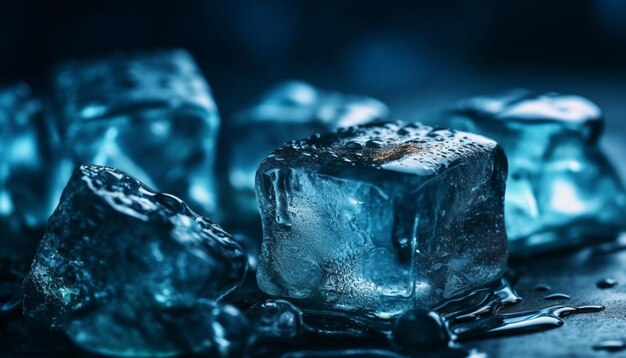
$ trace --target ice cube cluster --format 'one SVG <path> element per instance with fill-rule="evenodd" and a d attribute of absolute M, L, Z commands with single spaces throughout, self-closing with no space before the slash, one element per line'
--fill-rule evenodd
<path fill-rule="evenodd" d="M 504 151 L 494 141 L 473 134 L 409 123 L 393 122 L 350 127 L 286 144 L 273 152 L 259 167 L 256 180 L 258 198 L 263 224 L 264 241 L 257 274 L 259 287 L 271 295 L 289 297 L 313 308 L 352 311 L 388 319 L 413 306 L 430 307 L 443 300 L 497 280 L 506 268 L 507 245 L 503 211 L 507 163 Z"/>
<path fill-rule="evenodd" d="M 161 50 L 62 63 L 52 74 L 52 106 L 23 83 L 0 90 L 0 328 L 23 336 L 8 344 L 0 338 L 0 347 L 9 354 L 24 354 L 23 338 L 47 332 L 63 343 L 100 355 L 131 356 L 202 355 L 220 357 L 277 356 L 291 349 L 285 356 L 308 356 L 303 343 L 337 339 L 382 339 L 397 352 L 415 355 L 448 346 L 447 328 L 430 309 L 450 304 L 457 309 L 466 297 L 491 297 L 476 303 L 481 309 L 459 317 L 477 317 L 514 295 L 512 289 L 499 284 L 507 264 L 507 245 L 517 254 L 573 245 L 611 236 L 624 228 L 625 194 L 619 179 L 598 147 L 603 118 L 598 108 L 582 97 L 520 92 L 468 100 L 445 116 L 446 129 L 414 123 L 384 121 L 389 109 L 375 99 L 320 90 L 306 83 L 294 81 L 278 85 L 253 106 L 237 113 L 229 126 L 228 170 L 214 171 L 219 116 L 208 85 L 191 56 L 185 50 Z M 232 196 L 218 198 L 215 183 L 220 180 L 256 199 L 243 205 L 262 215 L 262 247 L 259 255 L 251 222 L 230 210 Z M 330 352 L 336 356 L 400 355 L 387 350 L 349 349 Z M 236 225 L 235 239 L 205 215 Z"/>
<path fill-rule="evenodd" d="M 444 125 L 484 135 L 495 140 L 503 146 L 509 159 L 509 173 L 506 195 L 506 226 L 512 254 L 523 255 L 615 238 L 618 233 L 626 228 L 626 193 L 620 179 L 600 148 L 598 142 L 602 133 L 603 121 L 602 112 L 594 103 L 580 96 L 551 93 L 539 94 L 520 89 L 497 95 L 472 98 L 462 102 L 445 116 Z"/>

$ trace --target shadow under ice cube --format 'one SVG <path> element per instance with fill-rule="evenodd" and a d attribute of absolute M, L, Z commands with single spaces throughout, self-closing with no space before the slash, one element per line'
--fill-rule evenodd
<path fill-rule="evenodd" d="M 133 54 L 120 54 L 92 61 L 65 63 L 58 68 L 54 75 L 55 94 L 62 117 L 61 124 L 72 163 L 106 165 L 126 171 L 151 187 L 177 195 L 202 214 L 213 214 L 216 205 L 214 171 L 214 155 L 219 124 L 219 116 L 208 85 L 191 56 L 183 50 L 163 50 L 153 52 Z"/>
<path fill-rule="evenodd" d="M 603 126 L 603 117 L 599 107 L 583 97 L 553 93 L 535 94 L 525 90 L 517 90 L 499 95 L 478 97 L 464 101 L 453 111 L 446 115 L 446 124 L 457 129 L 478 133 L 494 139 L 506 149 L 510 167 L 506 195 L 506 225 L 512 255 L 521 255 L 614 238 L 620 231 L 626 228 L 626 196 L 621 181 L 598 145 Z"/>
<path fill-rule="evenodd" d="M 65 188 L 58 207 L 50 218 L 47 228 L 24 284 L 24 312 L 26 316 L 56 327 L 62 327 L 79 318 L 83 312 L 89 312 L 88 317 L 107 317 L 107 312 L 115 313 L 110 322 L 126 322 L 129 331 L 145 321 L 144 317 L 158 315 L 161 310 L 193 306 L 199 298 L 219 299 L 236 289 L 242 282 L 248 260 L 239 245 L 225 232 L 210 220 L 194 214 L 184 202 L 174 196 L 155 192 L 136 180 L 113 168 L 89 165 L 78 167 Z"/>
<path fill-rule="evenodd" d="M 353 127 L 287 144 L 276 150 L 261 163 L 256 178 L 256 190 L 263 222 L 263 245 L 257 276 L 260 288 L 269 294 L 297 299 L 302 305 L 317 309 L 356 311 L 382 318 L 388 318 L 414 306 L 431 307 L 441 301 L 467 292 L 473 288 L 494 282 L 503 274 L 508 256 L 503 212 L 507 161 L 503 150 L 495 142 L 473 134 L 398 122 Z"/>

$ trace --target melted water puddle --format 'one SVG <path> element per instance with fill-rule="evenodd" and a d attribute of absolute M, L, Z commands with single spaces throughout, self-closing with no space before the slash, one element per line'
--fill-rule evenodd
<path fill-rule="evenodd" d="M 438 307 L 435 311 L 441 315 L 452 342 L 456 342 L 537 332 L 560 327 L 564 324 L 563 317 L 573 314 L 598 312 L 603 310 L 605 306 L 597 305 L 571 306 L 567 305 L 554 305 L 534 310 L 511 313 L 498 313 L 503 307 L 515 305 L 523 300 L 515 291 L 506 279 L 502 279 L 500 287 L 493 291 L 486 290 L 476 291 L 463 298 L 448 302 Z M 543 297 L 548 300 L 568 300 L 570 296 L 560 293 L 555 293 Z"/>

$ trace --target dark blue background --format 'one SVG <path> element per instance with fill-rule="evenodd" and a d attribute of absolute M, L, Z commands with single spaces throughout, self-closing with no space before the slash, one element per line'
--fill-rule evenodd
<path fill-rule="evenodd" d="M 515 87 L 578 93 L 590 97 L 606 111 L 608 131 L 603 144 L 614 159 L 621 158 L 626 151 L 626 126 L 623 122 L 622 101 L 626 94 L 626 2 L 620 0 L 544 1 L 465 1 L 457 0 L 427 1 L 291 1 L 287 0 L 163 1 L 73 1 L 7 0 L 0 3 L 0 84 L 26 79 L 38 89 L 45 90 L 50 66 L 63 58 L 94 56 L 115 51 L 177 46 L 189 49 L 199 61 L 214 91 L 218 105 L 226 122 L 232 112 L 252 102 L 260 92 L 281 79 L 302 78 L 321 87 L 376 96 L 390 104 L 394 117 L 412 120 L 463 97 Z"/>

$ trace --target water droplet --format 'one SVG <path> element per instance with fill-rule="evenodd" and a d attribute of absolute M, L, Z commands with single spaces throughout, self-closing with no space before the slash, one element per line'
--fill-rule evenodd
<path fill-rule="evenodd" d="M 603 350 L 612 352 L 621 351 L 625 349 L 626 349 L 626 344 L 624 341 L 620 340 L 606 340 L 604 341 L 603 341 L 593 345 L 593 349 L 596 350 Z"/>
<path fill-rule="evenodd" d="M 379 148 L 385 143 L 379 140 L 369 140 L 364 144 L 369 148 Z"/>
<path fill-rule="evenodd" d="M 345 147 L 349 149 L 354 150 L 362 149 L 363 147 L 364 146 L 360 143 L 352 141 L 350 141 L 345 144 Z"/>
<path fill-rule="evenodd" d="M 611 288 L 617 285 L 618 284 L 616 280 L 612 278 L 604 278 L 596 283 L 596 286 L 599 288 L 604 289 Z"/>
<path fill-rule="evenodd" d="M 538 284 L 540 285 L 535 286 L 535 290 L 538 291 L 543 291 L 541 292 L 550 291 L 551 289 L 551 287 L 547 285 L 543 284 Z"/>
<path fill-rule="evenodd" d="M 555 293 L 544 296 L 545 301 L 546 300 L 569 300 L 570 298 L 570 296 L 566 294 L 562 293 Z"/>

